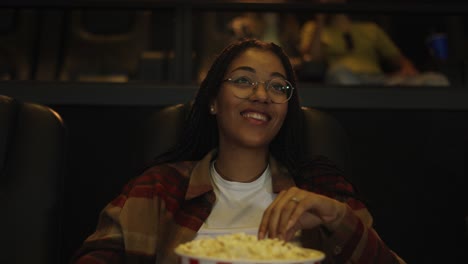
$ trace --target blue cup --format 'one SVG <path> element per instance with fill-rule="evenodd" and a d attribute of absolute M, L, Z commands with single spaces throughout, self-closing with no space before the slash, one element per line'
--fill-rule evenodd
<path fill-rule="evenodd" d="M 447 38 L 446 34 L 441 33 L 437 33 L 432 35 L 428 38 L 427 43 L 429 49 L 432 55 L 433 56 L 438 59 L 443 60 L 447 60 L 448 56 L 448 49 Z"/>

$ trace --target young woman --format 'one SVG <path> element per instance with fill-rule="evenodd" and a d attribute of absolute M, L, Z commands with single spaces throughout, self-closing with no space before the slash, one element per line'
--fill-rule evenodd
<path fill-rule="evenodd" d="M 154 165 L 129 183 L 120 195 L 102 211 L 97 229 L 85 242 L 72 263 L 178 263 L 173 249 L 181 243 L 202 237 L 238 232 L 257 234 L 260 239 L 267 237 L 298 241 L 302 246 L 318 249 L 326 253 L 326 263 L 404 263 L 380 239 L 372 227 L 372 218 L 364 205 L 356 198 L 352 187 L 333 164 L 322 156 L 308 160 L 302 150 L 297 131 L 302 131 L 301 112 L 294 74 L 289 60 L 279 46 L 254 40 L 244 40 L 230 45 L 219 55 L 202 83 L 191 110 L 181 142 L 171 151 L 158 158 Z"/>

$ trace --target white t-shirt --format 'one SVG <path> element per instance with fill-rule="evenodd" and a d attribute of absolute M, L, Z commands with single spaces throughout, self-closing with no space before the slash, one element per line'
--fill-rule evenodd
<path fill-rule="evenodd" d="M 242 232 L 249 234 L 256 235 L 261 221 L 264 210 L 272 203 L 276 196 L 272 191 L 272 184 L 270 167 L 268 166 L 259 178 L 252 182 L 246 183 L 228 181 L 222 178 L 216 170 L 213 161 L 211 167 L 211 175 L 214 191 L 216 198 L 212 211 L 198 232 L 196 239 L 205 237 Z"/>

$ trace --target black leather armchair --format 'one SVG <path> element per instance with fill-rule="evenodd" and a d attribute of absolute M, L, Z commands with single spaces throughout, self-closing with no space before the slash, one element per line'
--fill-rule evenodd
<path fill-rule="evenodd" d="M 348 142 L 346 133 L 343 128 L 335 118 L 323 111 L 311 108 L 303 107 L 305 130 L 304 144 L 309 155 L 323 155 L 327 157 L 337 164 L 340 168 L 348 172 L 350 171 L 350 167 L 348 155 Z M 145 131 L 143 147 L 142 151 L 143 155 L 142 159 L 147 165 L 155 157 L 167 150 L 174 145 L 178 138 L 180 137 L 184 122 L 189 112 L 189 104 L 179 104 L 177 105 L 167 106 L 156 112 L 150 117 L 143 131 Z M 160 125 L 164 122 L 164 126 Z"/>
<path fill-rule="evenodd" d="M 1 247 L 0 263 L 28 263 L 43 264 L 59 263 L 60 231 L 61 221 L 60 217 L 64 156 L 65 129 L 64 124 L 60 116 L 50 108 L 39 104 L 18 101 L 10 97 L 0 95 L 0 200 L 2 205 L 0 223 L 2 230 L 0 234 Z"/>

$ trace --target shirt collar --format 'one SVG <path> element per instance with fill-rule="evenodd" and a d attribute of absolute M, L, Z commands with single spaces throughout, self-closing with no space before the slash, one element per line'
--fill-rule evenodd
<path fill-rule="evenodd" d="M 186 200 L 190 200 L 203 194 L 209 192 L 213 190 L 210 173 L 210 167 L 211 161 L 216 157 L 217 151 L 216 149 L 211 151 L 201 160 L 195 163 L 193 168 L 190 174 L 190 178 L 188 188 L 185 197 Z M 272 189 L 274 193 L 278 193 L 283 190 L 287 189 L 295 185 L 293 178 L 290 175 L 287 169 L 276 161 L 276 160 L 270 153 L 269 159 L 269 163 L 271 171 L 272 183 Z"/>

